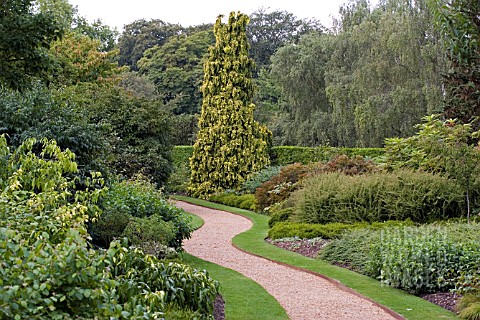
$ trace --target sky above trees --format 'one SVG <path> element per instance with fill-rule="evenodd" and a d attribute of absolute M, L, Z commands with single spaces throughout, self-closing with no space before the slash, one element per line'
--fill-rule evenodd
<path fill-rule="evenodd" d="M 322 1 L 300 0 L 293 1 L 289 0 L 215 0 L 204 1 L 190 0 L 159 1 L 155 0 L 138 0 L 134 1 L 116 0 L 69 0 L 71 4 L 78 6 L 79 12 L 82 16 L 86 16 L 91 21 L 99 18 L 108 25 L 122 31 L 124 25 L 139 19 L 159 19 L 171 23 L 178 23 L 184 26 L 197 25 L 205 23 L 214 23 L 219 13 L 227 16 L 232 11 L 240 11 L 246 14 L 250 14 L 261 7 L 269 9 L 268 11 L 277 10 L 287 11 L 294 14 L 298 18 L 315 18 L 327 27 L 332 25 L 332 16 L 337 16 L 339 7 L 349 0 L 336 0 Z M 379 0 L 370 0 L 371 4 L 375 5 Z"/>

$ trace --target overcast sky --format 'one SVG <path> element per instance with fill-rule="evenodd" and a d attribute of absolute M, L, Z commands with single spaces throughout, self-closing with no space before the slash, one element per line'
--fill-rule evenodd
<path fill-rule="evenodd" d="M 121 31 L 124 25 L 139 19 L 159 19 L 169 23 L 178 23 L 185 27 L 205 23 L 214 23 L 219 14 L 228 15 L 232 11 L 240 11 L 246 14 L 250 14 L 260 8 L 266 8 L 268 12 L 278 9 L 292 13 L 298 18 L 315 18 L 328 28 L 332 23 L 332 15 L 337 16 L 340 5 L 349 0 L 206 0 L 202 1 L 198 0 L 113 0 L 69 0 L 70 3 L 78 7 L 80 16 L 84 16 L 90 21 L 100 18 L 104 23 Z M 378 0 L 371 0 L 375 4 Z"/>

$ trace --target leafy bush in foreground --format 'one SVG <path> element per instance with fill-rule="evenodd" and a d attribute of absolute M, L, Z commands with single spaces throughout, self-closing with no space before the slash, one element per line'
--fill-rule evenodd
<path fill-rule="evenodd" d="M 156 214 L 164 221 L 173 223 L 174 229 L 174 237 L 168 241 L 168 245 L 175 248 L 180 248 L 183 239 L 189 239 L 191 232 L 190 219 L 182 210 L 171 205 L 164 199 L 164 195 L 151 183 L 140 178 L 136 180 L 131 180 L 118 182 L 112 185 L 105 197 L 102 198 L 100 203 L 103 213 L 100 217 L 98 223 L 94 223 L 90 229 L 93 239 L 97 243 L 107 247 L 112 238 L 120 238 L 128 224 L 129 220 L 125 225 L 125 216 L 140 218 L 146 218 Z"/>
<path fill-rule="evenodd" d="M 377 221 L 398 220 L 410 219 L 415 222 L 427 222 L 461 216 L 464 199 L 461 187 L 454 181 L 442 176 L 430 173 L 401 170 L 393 173 L 378 173 L 355 176 L 347 176 L 339 173 L 316 175 L 303 181 L 303 188 L 292 194 L 290 200 L 293 205 L 296 219 L 301 222 L 322 224 L 332 222 L 340 222 L 351 223 L 361 221 L 373 222 Z"/>
<path fill-rule="evenodd" d="M 88 238 L 85 222 L 98 216 L 99 211 L 95 203 L 105 190 L 89 187 L 101 185 L 101 181 L 96 174 L 91 174 L 94 178 L 84 191 L 74 190 L 75 182 L 67 177 L 78 169 L 69 150 L 62 152 L 54 142 L 44 140 L 39 147 L 33 139 L 28 140 L 15 150 L 10 150 L 4 137 L 0 137 L 0 261 L 2 261 L 0 295 L 0 318 L 17 319 L 153 319 L 163 317 L 166 304 L 172 303 L 181 308 L 188 308 L 201 314 L 201 318 L 211 319 L 212 299 L 218 292 L 218 284 L 209 278 L 207 274 L 179 264 L 162 264 L 158 259 L 144 254 L 138 249 L 129 249 L 114 241 L 108 251 L 93 251 L 87 242 Z M 32 152 L 35 145 L 38 153 Z"/>

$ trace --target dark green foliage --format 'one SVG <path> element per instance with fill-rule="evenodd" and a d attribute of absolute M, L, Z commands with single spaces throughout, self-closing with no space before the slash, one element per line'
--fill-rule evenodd
<path fill-rule="evenodd" d="M 171 149 L 170 138 L 170 115 L 162 104 L 155 101 L 137 97 L 128 93 L 126 90 L 108 85 L 90 84 L 80 84 L 57 92 L 56 95 L 64 101 L 74 104 L 79 110 L 83 110 L 94 122 L 105 123 L 109 125 L 110 129 L 109 135 L 105 137 L 112 146 L 112 155 L 109 162 L 116 172 L 128 178 L 132 178 L 139 173 L 146 175 L 160 186 L 165 184 L 172 169 L 170 154 Z"/>
<path fill-rule="evenodd" d="M 166 222 L 173 223 L 174 238 L 167 237 L 168 245 L 177 249 L 181 247 L 182 240 L 190 237 L 191 229 L 190 224 L 190 219 L 185 215 L 184 211 L 168 204 L 161 192 L 156 189 L 154 185 L 144 180 L 139 179 L 135 181 L 123 181 L 112 185 L 106 195 L 101 201 L 100 206 L 103 212 L 98 224 L 92 224 L 92 236 L 95 241 L 103 241 L 103 245 L 108 245 L 107 241 L 112 237 L 112 230 L 106 228 L 112 226 L 114 217 L 122 217 L 127 213 L 130 217 L 141 218 L 147 218 L 154 215 Z M 123 225 L 117 220 L 114 225 L 117 226 L 119 233 L 115 237 L 121 236 L 124 230 L 119 231 Z M 148 227 L 148 220 L 143 221 L 146 227 Z M 112 220 L 111 224 L 105 223 Z"/>
<path fill-rule="evenodd" d="M 365 229 L 358 229 L 344 234 L 343 236 L 338 239 L 334 239 L 333 241 L 323 248 L 319 254 L 319 258 L 335 264 L 348 266 L 357 272 L 371 276 L 375 275 L 368 272 L 368 266 L 370 262 L 370 247 L 376 242 L 380 236 L 380 233 Z"/>
<path fill-rule="evenodd" d="M 108 247 L 112 241 L 121 239 L 124 231 L 130 221 L 132 217 L 129 213 L 128 207 L 123 207 L 112 208 L 108 207 L 104 209 L 113 209 L 110 211 L 104 211 L 98 218 L 94 223 L 91 223 L 88 230 L 91 236 L 94 243 L 104 248 Z"/>
<path fill-rule="evenodd" d="M 254 90 L 252 78 L 252 70 L 255 63 L 248 56 L 248 43 L 245 30 L 249 20 L 245 14 L 231 12 L 227 25 L 223 23 L 221 17 L 217 19 L 214 29 L 216 44 L 209 49 L 209 56 L 204 67 L 204 80 L 202 88 L 203 98 L 201 115 L 199 121 L 199 128 L 193 154 L 190 159 L 191 175 L 189 190 L 194 196 L 203 197 L 228 189 L 235 189 L 239 187 L 251 172 L 257 171 L 269 164 L 268 150 L 271 134 L 266 128 L 259 125 L 253 118 L 255 106 L 252 102 Z"/>
<path fill-rule="evenodd" d="M 200 89 L 203 78 L 203 68 L 204 58 L 208 53 L 208 48 L 215 43 L 215 38 L 211 30 L 209 31 L 201 31 L 194 33 L 171 36 L 166 43 L 161 46 L 157 45 L 145 51 L 142 58 L 138 62 L 139 72 L 146 75 L 155 85 L 160 98 L 166 103 L 171 102 L 174 114 L 194 114 L 200 112 L 202 101 L 202 97 Z"/>
<path fill-rule="evenodd" d="M 479 105 L 480 95 L 480 19 L 478 13 L 480 10 L 480 2 L 473 0 L 458 0 L 454 1 L 436 0 L 429 0 L 430 7 L 434 14 L 437 26 L 443 37 L 445 47 L 450 64 L 448 72 L 444 75 L 445 97 L 445 117 L 458 119 L 461 123 L 469 123 L 480 115 L 480 109 Z M 480 127 L 478 121 L 473 122 L 474 130 L 478 130 Z"/>
<path fill-rule="evenodd" d="M 161 20 L 155 19 L 148 21 L 141 19 L 133 22 L 125 26 L 125 30 L 119 38 L 118 43 L 118 47 L 120 51 L 119 56 L 119 64 L 122 65 L 129 66 L 131 70 L 138 71 L 137 62 L 143 55 L 144 51 L 157 45 L 160 46 L 167 42 L 169 38 L 180 33 L 183 29 L 180 25 L 167 23 Z"/>
<path fill-rule="evenodd" d="M 415 222 L 425 222 L 461 216 L 464 200 L 461 188 L 456 182 L 442 176 L 429 173 L 402 170 L 392 173 L 379 173 L 355 176 L 349 176 L 342 174 L 322 174 L 303 180 L 303 189 L 296 191 L 290 199 L 295 211 L 295 216 L 300 222 L 315 223 L 344 222 L 349 223 L 364 221 L 370 222 L 392 220 L 403 220 L 410 219 Z"/>
<path fill-rule="evenodd" d="M 209 200 L 213 202 L 221 203 L 226 205 L 243 209 L 253 211 L 255 211 L 256 207 L 255 202 L 255 196 L 252 194 L 247 194 L 239 195 L 232 193 L 224 193 L 222 194 L 217 194 L 210 196 Z"/>
<path fill-rule="evenodd" d="M 46 78 L 49 70 L 53 68 L 53 61 L 48 54 L 48 50 L 52 42 L 60 37 L 63 32 L 61 23 L 55 20 L 55 16 L 51 13 L 39 12 L 34 9 L 35 2 L 31 0 L 3 0 L 0 4 L 0 84 L 10 88 L 22 90 L 31 84 L 32 80 L 38 78 Z"/>
<path fill-rule="evenodd" d="M 0 88 L 0 134 L 6 133 L 11 146 L 19 146 L 26 138 L 34 138 L 39 139 L 46 138 L 56 140 L 59 146 L 64 149 L 68 149 L 75 153 L 77 161 L 81 167 L 82 171 L 91 169 L 106 171 L 106 164 L 111 147 L 106 137 L 109 131 L 107 126 L 100 122 L 92 121 L 84 111 L 71 103 L 57 99 L 44 86 L 37 84 L 33 88 L 20 93 Z"/>
<path fill-rule="evenodd" d="M 293 208 L 286 208 L 284 209 L 274 210 L 270 212 L 270 218 L 268 222 L 270 228 L 271 228 L 275 225 L 280 222 L 288 221 L 293 212 Z"/>
<path fill-rule="evenodd" d="M 172 149 L 172 157 L 173 171 L 169 178 L 167 185 L 167 190 L 174 192 L 186 192 L 191 173 L 189 163 L 189 159 L 192 155 L 193 151 L 193 146 L 174 146 Z"/>
<path fill-rule="evenodd" d="M 360 229 L 376 230 L 384 228 L 389 228 L 401 225 L 409 225 L 414 224 L 410 221 L 395 221 L 380 222 L 374 222 L 370 224 L 365 222 L 359 222 L 351 224 L 335 222 L 335 223 L 319 224 L 315 224 L 288 222 L 274 223 L 269 231 L 269 238 L 274 239 L 297 237 L 303 239 L 319 238 L 332 239 L 341 237 L 347 230 Z M 283 211 L 280 209 L 279 213 Z"/>
<path fill-rule="evenodd" d="M 271 12 L 267 12 L 265 8 L 261 8 L 250 15 L 251 21 L 247 28 L 247 33 L 251 47 L 250 52 L 257 66 L 258 70 L 267 67 L 271 64 L 270 57 L 280 48 L 288 44 L 297 44 L 302 36 L 311 32 L 321 33 L 323 28 L 318 21 L 314 20 L 298 19 L 291 13 L 284 11 L 275 10 Z"/>
<path fill-rule="evenodd" d="M 272 157 L 271 161 L 273 165 L 284 165 L 291 164 L 296 162 L 304 164 L 307 164 L 311 162 L 326 162 L 338 155 L 344 154 L 350 157 L 361 156 L 374 159 L 382 156 L 385 152 L 383 148 L 346 148 L 324 147 L 311 147 L 289 146 L 276 146 L 271 149 Z"/>

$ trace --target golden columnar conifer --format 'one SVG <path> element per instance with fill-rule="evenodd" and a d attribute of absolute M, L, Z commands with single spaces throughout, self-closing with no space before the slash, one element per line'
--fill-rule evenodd
<path fill-rule="evenodd" d="M 204 66 L 204 81 L 201 89 L 203 94 L 202 110 L 199 122 L 199 130 L 190 163 L 191 167 L 191 174 L 189 190 L 192 195 L 205 198 L 210 194 L 226 189 L 234 189 L 245 180 L 250 173 L 258 170 L 269 164 L 268 143 L 272 133 L 266 128 L 258 124 L 254 119 L 254 112 L 255 106 L 252 102 L 254 91 L 252 79 L 253 60 L 248 57 L 249 46 L 246 34 L 246 29 L 249 19 L 245 14 L 231 12 L 229 17 L 228 24 L 222 23 L 222 15 L 217 18 L 214 28 L 216 44 L 209 48 L 209 57 Z"/>

